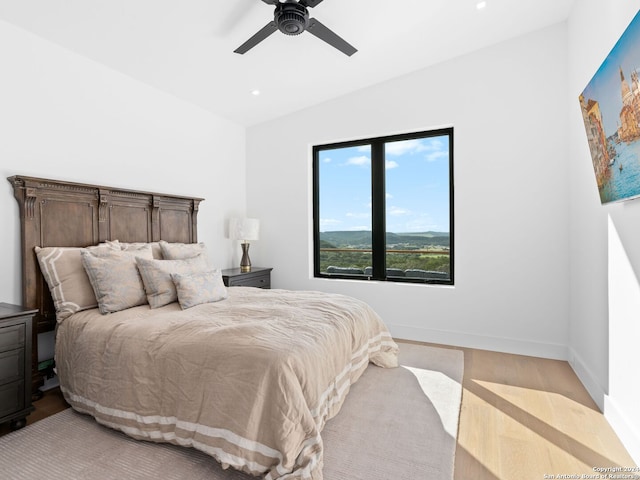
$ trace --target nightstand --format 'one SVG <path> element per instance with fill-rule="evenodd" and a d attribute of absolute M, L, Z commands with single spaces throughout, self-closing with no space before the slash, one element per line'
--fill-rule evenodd
<path fill-rule="evenodd" d="M 31 359 L 32 337 L 32 320 L 37 311 L 26 309 L 20 306 L 0 302 L 0 423 L 11 422 L 11 428 L 15 430 L 24 427 L 26 423 L 26 416 L 34 410 L 31 404 Z"/>
<path fill-rule="evenodd" d="M 251 271 L 247 272 L 243 272 L 240 268 L 226 269 L 221 272 L 225 286 L 229 287 L 236 286 L 242 286 L 257 287 L 266 289 L 270 289 L 270 273 L 273 268 L 252 267 Z"/>

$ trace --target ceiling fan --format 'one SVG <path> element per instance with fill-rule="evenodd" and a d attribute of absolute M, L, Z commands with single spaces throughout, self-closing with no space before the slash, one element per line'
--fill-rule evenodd
<path fill-rule="evenodd" d="M 277 30 L 287 35 L 299 35 L 305 30 L 349 56 L 353 55 L 358 50 L 317 20 L 309 17 L 308 8 L 313 8 L 324 0 L 286 0 L 282 3 L 278 0 L 261 0 L 265 3 L 275 6 L 274 19 L 233 52 L 243 54 L 264 40 Z"/>

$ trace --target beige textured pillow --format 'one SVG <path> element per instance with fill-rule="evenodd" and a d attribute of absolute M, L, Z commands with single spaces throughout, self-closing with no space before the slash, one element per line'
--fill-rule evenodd
<path fill-rule="evenodd" d="M 222 278 L 221 271 L 218 269 L 215 270 L 191 274 L 172 274 L 171 277 L 175 284 L 180 305 L 183 310 L 200 304 L 220 301 L 227 298 L 227 291 Z"/>
<path fill-rule="evenodd" d="M 137 259 L 137 265 L 144 284 L 148 302 L 151 308 L 157 308 L 168 304 L 178 300 L 176 289 L 171 277 L 173 273 L 187 274 L 205 271 L 208 267 L 205 258 L 201 255 L 190 258 L 178 260 L 151 260 L 140 258 Z"/>
<path fill-rule="evenodd" d="M 191 258 L 199 255 L 203 255 L 208 264 L 208 259 L 206 247 L 204 242 L 187 244 L 183 243 L 171 243 L 161 240 L 159 243 L 162 250 L 163 259 L 172 260 Z"/>
<path fill-rule="evenodd" d="M 81 261 L 81 251 L 91 251 L 99 254 L 106 252 L 114 251 L 113 247 L 105 244 L 85 248 L 69 247 L 35 247 L 35 251 L 41 271 L 50 290 L 56 311 L 57 322 L 61 322 L 76 312 L 97 307 L 97 300 L 90 282 Z"/>
<path fill-rule="evenodd" d="M 136 265 L 136 257 L 141 257 L 152 259 L 151 247 L 147 246 L 133 252 L 121 251 L 102 256 L 97 256 L 87 251 L 81 252 L 81 260 L 95 294 L 99 309 L 102 314 L 111 313 L 147 303 L 144 286 Z"/>
<path fill-rule="evenodd" d="M 153 259 L 161 259 L 163 258 L 162 254 L 162 250 L 160 246 L 159 242 L 155 242 L 141 243 L 143 242 L 129 243 L 121 242 L 119 243 L 121 250 L 125 251 L 129 251 L 141 248 L 142 247 L 150 246 L 152 251 Z"/>
<path fill-rule="evenodd" d="M 122 248 L 120 243 L 119 240 L 115 239 L 117 240 L 107 240 L 102 244 L 100 245 L 106 245 L 111 247 L 112 249 L 117 250 L 121 250 Z"/>

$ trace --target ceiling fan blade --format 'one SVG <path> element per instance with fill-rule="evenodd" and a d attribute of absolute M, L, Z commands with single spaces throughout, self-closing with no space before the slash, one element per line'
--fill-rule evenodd
<path fill-rule="evenodd" d="M 277 5 L 279 2 L 279 0 L 261 0 L 265 3 L 272 5 Z"/>
<path fill-rule="evenodd" d="M 234 51 L 234 53 L 243 54 L 252 48 L 265 39 L 277 30 L 277 26 L 275 22 L 271 21 L 264 27 L 260 30 Z"/>
<path fill-rule="evenodd" d="M 299 2 L 298 3 L 306 7 L 311 8 L 312 8 L 316 6 L 324 0 L 299 0 Z M 265 0 L 264 0 L 262 1 L 267 1 Z"/>
<path fill-rule="evenodd" d="M 336 48 L 348 56 L 350 56 L 357 52 L 357 49 L 336 34 L 320 22 L 314 18 L 309 18 L 309 26 L 307 27 L 307 31 Z"/>

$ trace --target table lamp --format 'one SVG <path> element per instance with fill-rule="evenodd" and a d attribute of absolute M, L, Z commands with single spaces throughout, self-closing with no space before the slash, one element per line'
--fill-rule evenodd
<path fill-rule="evenodd" d="M 242 256 L 240 267 L 241 271 L 246 272 L 251 271 L 251 263 L 249 255 L 249 245 L 248 240 L 257 240 L 259 237 L 259 220 L 250 218 L 231 218 L 229 224 L 229 235 L 231 239 L 237 240 L 241 240 Z"/>

